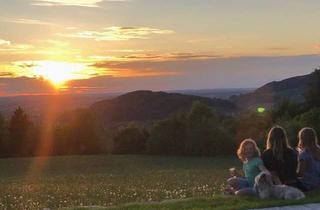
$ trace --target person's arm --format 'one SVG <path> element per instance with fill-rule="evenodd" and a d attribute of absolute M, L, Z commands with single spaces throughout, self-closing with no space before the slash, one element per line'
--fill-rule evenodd
<path fill-rule="evenodd" d="M 258 165 L 258 169 L 259 168 L 261 172 L 264 172 L 268 174 L 269 175 L 271 175 L 271 173 L 263 164 L 259 164 L 261 165 Z"/>
<path fill-rule="evenodd" d="M 298 164 L 298 171 L 297 172 L 299 177 L 302 177 L 304 174 L 306 170 L 306 162 L 304 160 L 300 160 Z"/>
<path fill-rule="evenodd" d="M 309 160 L 309 156 L 307 152 L 305 151 L 304 151 L 299 154 L 298 163 L 297 173 L 299 177 L 302 177 L 304 174 L 307 168 L 307 161 Z"/>
<path fill-rule="evenodd" d="M 266 175 L 267 173 L 266 179 L 267 177 L 267 181 L 270 183 L 273 183 L 272 176 L 271 172 L 262 164 L 264 163 L 262 163 L 258 165 L 258 167 L 260 170 L 260 171 L 265 173 Z"/>

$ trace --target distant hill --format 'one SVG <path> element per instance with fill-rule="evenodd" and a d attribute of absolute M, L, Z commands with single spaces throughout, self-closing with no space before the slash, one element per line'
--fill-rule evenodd
<path fill-rule="evenodd" d="M 0 113 L 7 117 L 9 117 L 15 109 L 19 106 L 26 110 L 29 115 L 35 120 L 41 120 L 46 113 L 50 110 L 55 109 L 56 115 L 79 108 L 87 108 L 95 102 L 99 101 L 103 99 L 110 98 L 117 96 L 117 94 L 113 94 L 94 94 L 90 95 L 80 94 L 56 95 L 40 95 L 18 96 L 4 97 L 0 97 Z"/>
<path fill-rule="evenodd" d="M 304 102 L 304 94 L 312 78 L 312 74 L 307 74 L 309 75 L 298 76 L 290 78 L 280 81 L 274 81 L 267 84 L 255 90 L 254 92 L 246 94 L 242 94 L 237 96 L 233 96 L 230 98 L 233 102 L 237 104 L 238 107 L 245 108 L 250 108 L 258 106 L 271 106 L 281 100 L 285 98 L 297 102 Z"/>
<path fill-rule="evenodd" d="M 252 92 L 256 89 L 254 88 L 226 88 L 224 89 L 193 89 L 181 90 L 165 91 L 168 92 L 175 93 L 179 93 L 187 95 L 192 95 L 204 97 L 213 98 L 229 99 L 230 96 L 244 94 Z"/>
<path fill-rule="evenodd" d="M 92 105 L 91 108 L 97 115 L 100 120 L 105 123 L 125 122 L 134 121 L 140 121 L 140 122 L 157 120 L 165 118 L 171 114 L 181 111 L 187 110 L 191 108 L 193 102 L 200 101 L 214 108 L 221 113 L 233 112 L 235 109 L 235 105 L 229 101 L 221 99 L 214 99 L 196 96 L 162 92 L 142 91 L 137 91 L 128 93 L 113 99 L 100 101 Z"/>

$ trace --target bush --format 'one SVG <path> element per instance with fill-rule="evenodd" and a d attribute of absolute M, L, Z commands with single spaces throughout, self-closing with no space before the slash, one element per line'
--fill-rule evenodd
<path fill-rule="evenodd" d="M 147 142 L 147 149 L 149 154 L 176 155 L 215 155 L 226 154 L 234 151 L 235 146 L 232 134 L 226 127 L 224 127 L 219 118 L 211 108 L 204 104 L 199 102 L 195 102 L 192 107 L 189 113 L 185 114 L 176 115 L 166 120 L 157 123 L 151 128 L 150 137 Z"/>
<path fill-rule="evenodd" d="M 53 148 L 55 154 L 97 154 L 105 152 L 105 145 L 98 132 L 98 125 L 95 117 L 90 110 L 84 109 L 79 109 L 74 112 L 70 113 L 65 119 L 61 120 L 55 125 L 53 134 L 54 136 L 54 150 Z"/>
<path fill-rule="evenodd" d="M 176 155 L 183 155 L 185 152 L 185 141 L 187 137 L 186 119 L 184 115 L 176 115 L 168 119 L 161 121 L 155 124 L 151 129 L 150 133 L 150 137 L 149 137 L 146 145 L 147 151 L 150 154 Z"/>
<path fill-rule="evenodd" d="M 290 119 L 284 118 L 282 119 L 278 119 L 277 125 L 282 126 L 285 130 L 286 131 L 290 146 L 295 147 L 297 146 L 298 142 L 297 135 L 299 131 L 303 126 L 301 122 L 296 118 Z"/>
<path fill-rule="evenodd" d="M 264 143 L 268 130 L 273 125 L 272 120 L 269 113 L 264 113 L 248 112 L 250 113 L 245 113 L 241 115 L 237 116 L 236 120 L 235 118 L 235 122 L 234 131 L 236 136 L 235 137 L 238 144 L 243 140 L 247 138 L 251 138 L 258 142 L 260 145 L 258 146 L 263 146 L 261 145 L 266 143 Z"/>
<path fill-rule="evenodd" d="M 319 135 L 320 133 L 320 108 L 314 108 L 306 112 L 299 116 L 299 120 L 303 126 L 304 127 L 310 127 L 314 128 L 317 132 Z"/>
<path fill-rule="evenodd" d="M 125 127 L 121 127 L 117 132 L 114 138 L 113 147 L 112 153 L 117 154 L 140 154 L 144 153 L 146 141 L 148 137 L 148 133 L 146 130 L 139 127 L 136 125 L 132 124 Z"/>
<path fill-rule="evenodd" d="M 305 93 L 305 98 L 306 102 L 310 108 L 319 107 L 320 107 L 320 69 L 316 69 L 312 74 L 312 81 L 311 81 L 307 90 Z"/>

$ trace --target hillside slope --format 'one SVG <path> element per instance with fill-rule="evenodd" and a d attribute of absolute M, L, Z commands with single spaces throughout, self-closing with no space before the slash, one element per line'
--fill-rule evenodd
<path fill-rule="evenodd" d="M 238 107 L 243 108 L 250 108 L 258 106 L 271 106 L 281 100 L 285 98 L 297 102 L 304 102 L 304 93 L 312 79 L 312 72 L 311 74 L 289 78 L 281 81 L 274 81 L 267 84 L 255 90 L 254 92 L 246 94 L 242 94 L 238 96 L 233 96 L 230 98 Z"/>
<path fill-rule="evenodd" d="M 148 121 L 157 120 L 165 118 L 169 115 L 181 111 L 185 111 L 191 108 L 193 102 L 198 101 L 202 102 L 214 108 L 221 113 L 233 112 L 236 106 L 230 101 L 219 99 L 212 99 L 203 97 L 179 94 L 175 93 L 156 92 L 148 91 L 135 91 L 110 100 L 103 100 L 92 105 L 91 108 L 104 123 L 136 121 Z"/>

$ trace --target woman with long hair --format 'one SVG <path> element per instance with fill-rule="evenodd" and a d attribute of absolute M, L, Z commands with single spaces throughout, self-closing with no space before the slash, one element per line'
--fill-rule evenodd
<path fill-rule="evenodd" d="M 314 129 L 308 127 L 301 129 L 298 136 L 299 140 L 298 146 L 299 152 L 299 156 L 298 173 L 300 182 L 305 190 L 312 190 L 316 189 L 320 187 L 320 148 L 319 148 L 317 135 Z"/>
<path fill-rule="evenodd" d="M 297 167 L 298 163 L 297 152 L 290 147 L 286 133 L 284 129 L 279 126 L 275 126 L 269 131 L 267 140 L 266 145 L 266 149 L 262 155 L 262 159 L 266 168 L 274 175 L 278 177 L 282 183 L 287 185 L 296 186 L 297 184 Z"/>

